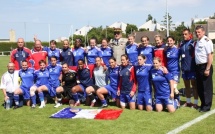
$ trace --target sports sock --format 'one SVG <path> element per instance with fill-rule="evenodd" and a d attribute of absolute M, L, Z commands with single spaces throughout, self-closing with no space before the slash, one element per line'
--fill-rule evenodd
<path fill-rule="evenodd" d="M 36 105 L 36 95 L 32 95 L 34 96 L 31 96 L 32 104 Z"/>
<path fill-rule="evenodd" d="M 90 99 L 90 101 L 92 101 L 96 98 L 95 97 L 93 93 L 92 93 L 88 94 L 88 95 Z"/>
<path fill-rule="evenodd" d="M 186 98 L 186 102 L 189 103 L 191 103 L 191 98 Z"/>
<path fill-rule="evenodd" d="M 104 99 L 105 100 L 101 100 L 102 105 L 103 104 L 107 104 L 106 100 Z"/>
<path fill-rule="evenodd" d="M 78 95 L 79 94 L 75 93 L 73 94 L 72 95 L 72 96 L 75 102 L 78 102 L 79 101 L 78 96 Z"/>
<path fill-rule="evenodd" d="M 56 93 L 58 103 L 61 103 L 62 102 L 61 93 Z"/>
<path fill-rule="evenodd" d="M 13 96 L 15 103 L 16 104 L 14 105 L 19 106 L 19 95 L 14 95 L 14 98 Z"/>
<path fill-rule="evenodd" d="M 194 99 L 194 104 L 198 105 L 198 99 Z"/>
<path fill-rule="evenodd" d="M 43 92 L 39 92 L 41 93 L 38 93 L 40 101 L 43 102 L 44 100 L 44 96 Z"/>

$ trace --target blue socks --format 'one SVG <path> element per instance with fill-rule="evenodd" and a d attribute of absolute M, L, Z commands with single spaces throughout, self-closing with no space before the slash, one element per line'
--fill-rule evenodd
<path fill-rule="evenodd" d="M 19 95 L 14 95 L 14 98 L 13 96 L 15 103 L 16 104 L 14 105 L 19 106 Z"/>

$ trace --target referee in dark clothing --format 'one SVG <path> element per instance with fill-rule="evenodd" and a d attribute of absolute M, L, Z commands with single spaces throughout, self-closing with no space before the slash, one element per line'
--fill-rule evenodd
<path fill-rule="evenodd" d="M 194 43 L 195 53 L 196 71 L 196 79 L 198 94 L 201 102 L 201 106 L 199 112 L 205 112 L 210 111 L 212 103 L 213 91 L 213 82 L 212 78 L 213 70 L 212 64 L 213 60 L 213 44 L 211 40 L 206 36 L 205 35 L 205 31 L 203 26 L 200 25 L 196 27 L 195 31 L 198 39 L 196 43 Z"/>

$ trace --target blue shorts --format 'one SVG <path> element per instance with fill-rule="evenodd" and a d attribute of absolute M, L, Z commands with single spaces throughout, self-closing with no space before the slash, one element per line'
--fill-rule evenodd
<path fill-rule="evenodd" d="M 119 99 L 119 96 L 117 96 L 117 87 L 113 88 L 115 87 L 113 87 L 109 84 L 110 85 L 107 85 L 103 88 L 106 88 L 108 90 L 108 94 L 113 98 L 111 99 Z"/>
<path fill-rule="evenodd" d="M 80 86 L 83 93 L 86 98 L 86 92 L 85 91 L 87 87 L 83 86 L 85 85 L 79 84 L 78 85 Z"/>
<path fill-rule="evenodd" d="M 181 74 L 177 71 L 173 71 L 168 73 L 172 74 L 171 75 L 171 78 L 178 83 L 179 83 L 180 75 Z"/>
<path fill-rule="evenodd" d="M 170 99 L 169 96 L 165 98 L 156 98 L 156 104 L 161 104 L 166 106 L 169 105 L 174 105 L 174 99 Z"/>
<path fill-rule="evenodd" d="M 194 72 L 186 71 L 182 71 L 182 77 L 185 81 L 186 80 L 196 79 L 196 73 Z"/>
<path fill-rule="evenodd" d="M 23 94 L 23 98 L 26 100 L 30 99 L 30 90 L 29 92 L 30 88 L 31 87 L 27 88 L 23 86 L 20 86 L 21 91 L 22 89 Z"/>
<path fill-rule="evenodd" d="M 140 105 L 147 106 L 148 105 L 152 105 L 152 100 L 151 93 L 149 92 L 138 92 L 137 99 L 137 104 Z"/>
<path fill-rule="evenodd" d="M 120 102 L 126 103 L 135 102 L 136 102 L 136 96 L 135 95 L 132 97 L 131 98 L 129 94 L 120 94 Z"/>
<path fill-rule="evenodd" d="M 56 95 L 56 88 L 58 87 L 53 87 L 49 85 L 44 85 L 48 88 L 48 92 L 51 97 L 57 96 Z"/>

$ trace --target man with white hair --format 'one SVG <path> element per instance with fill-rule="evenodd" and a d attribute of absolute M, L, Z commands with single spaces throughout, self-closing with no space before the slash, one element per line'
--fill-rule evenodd
<path fill-rule="evenodd" d="M 14 63 L 10 62 L 9 62 L 7 66 L 8 70 L 8 71 L 4 73 L 1 79 L 1 82 L 0 89 L 2 89 L 4 97 L 4 101 L 7 102 L 5 101 L 10 100 L 10 108 L 12 107 L 13 101 L 13 96 L 15 89 L 17 89 L 19 86 L 18 77 L 19 79 L 18 72 L 20 71 L 15 71 L 15 67 Z"/>

